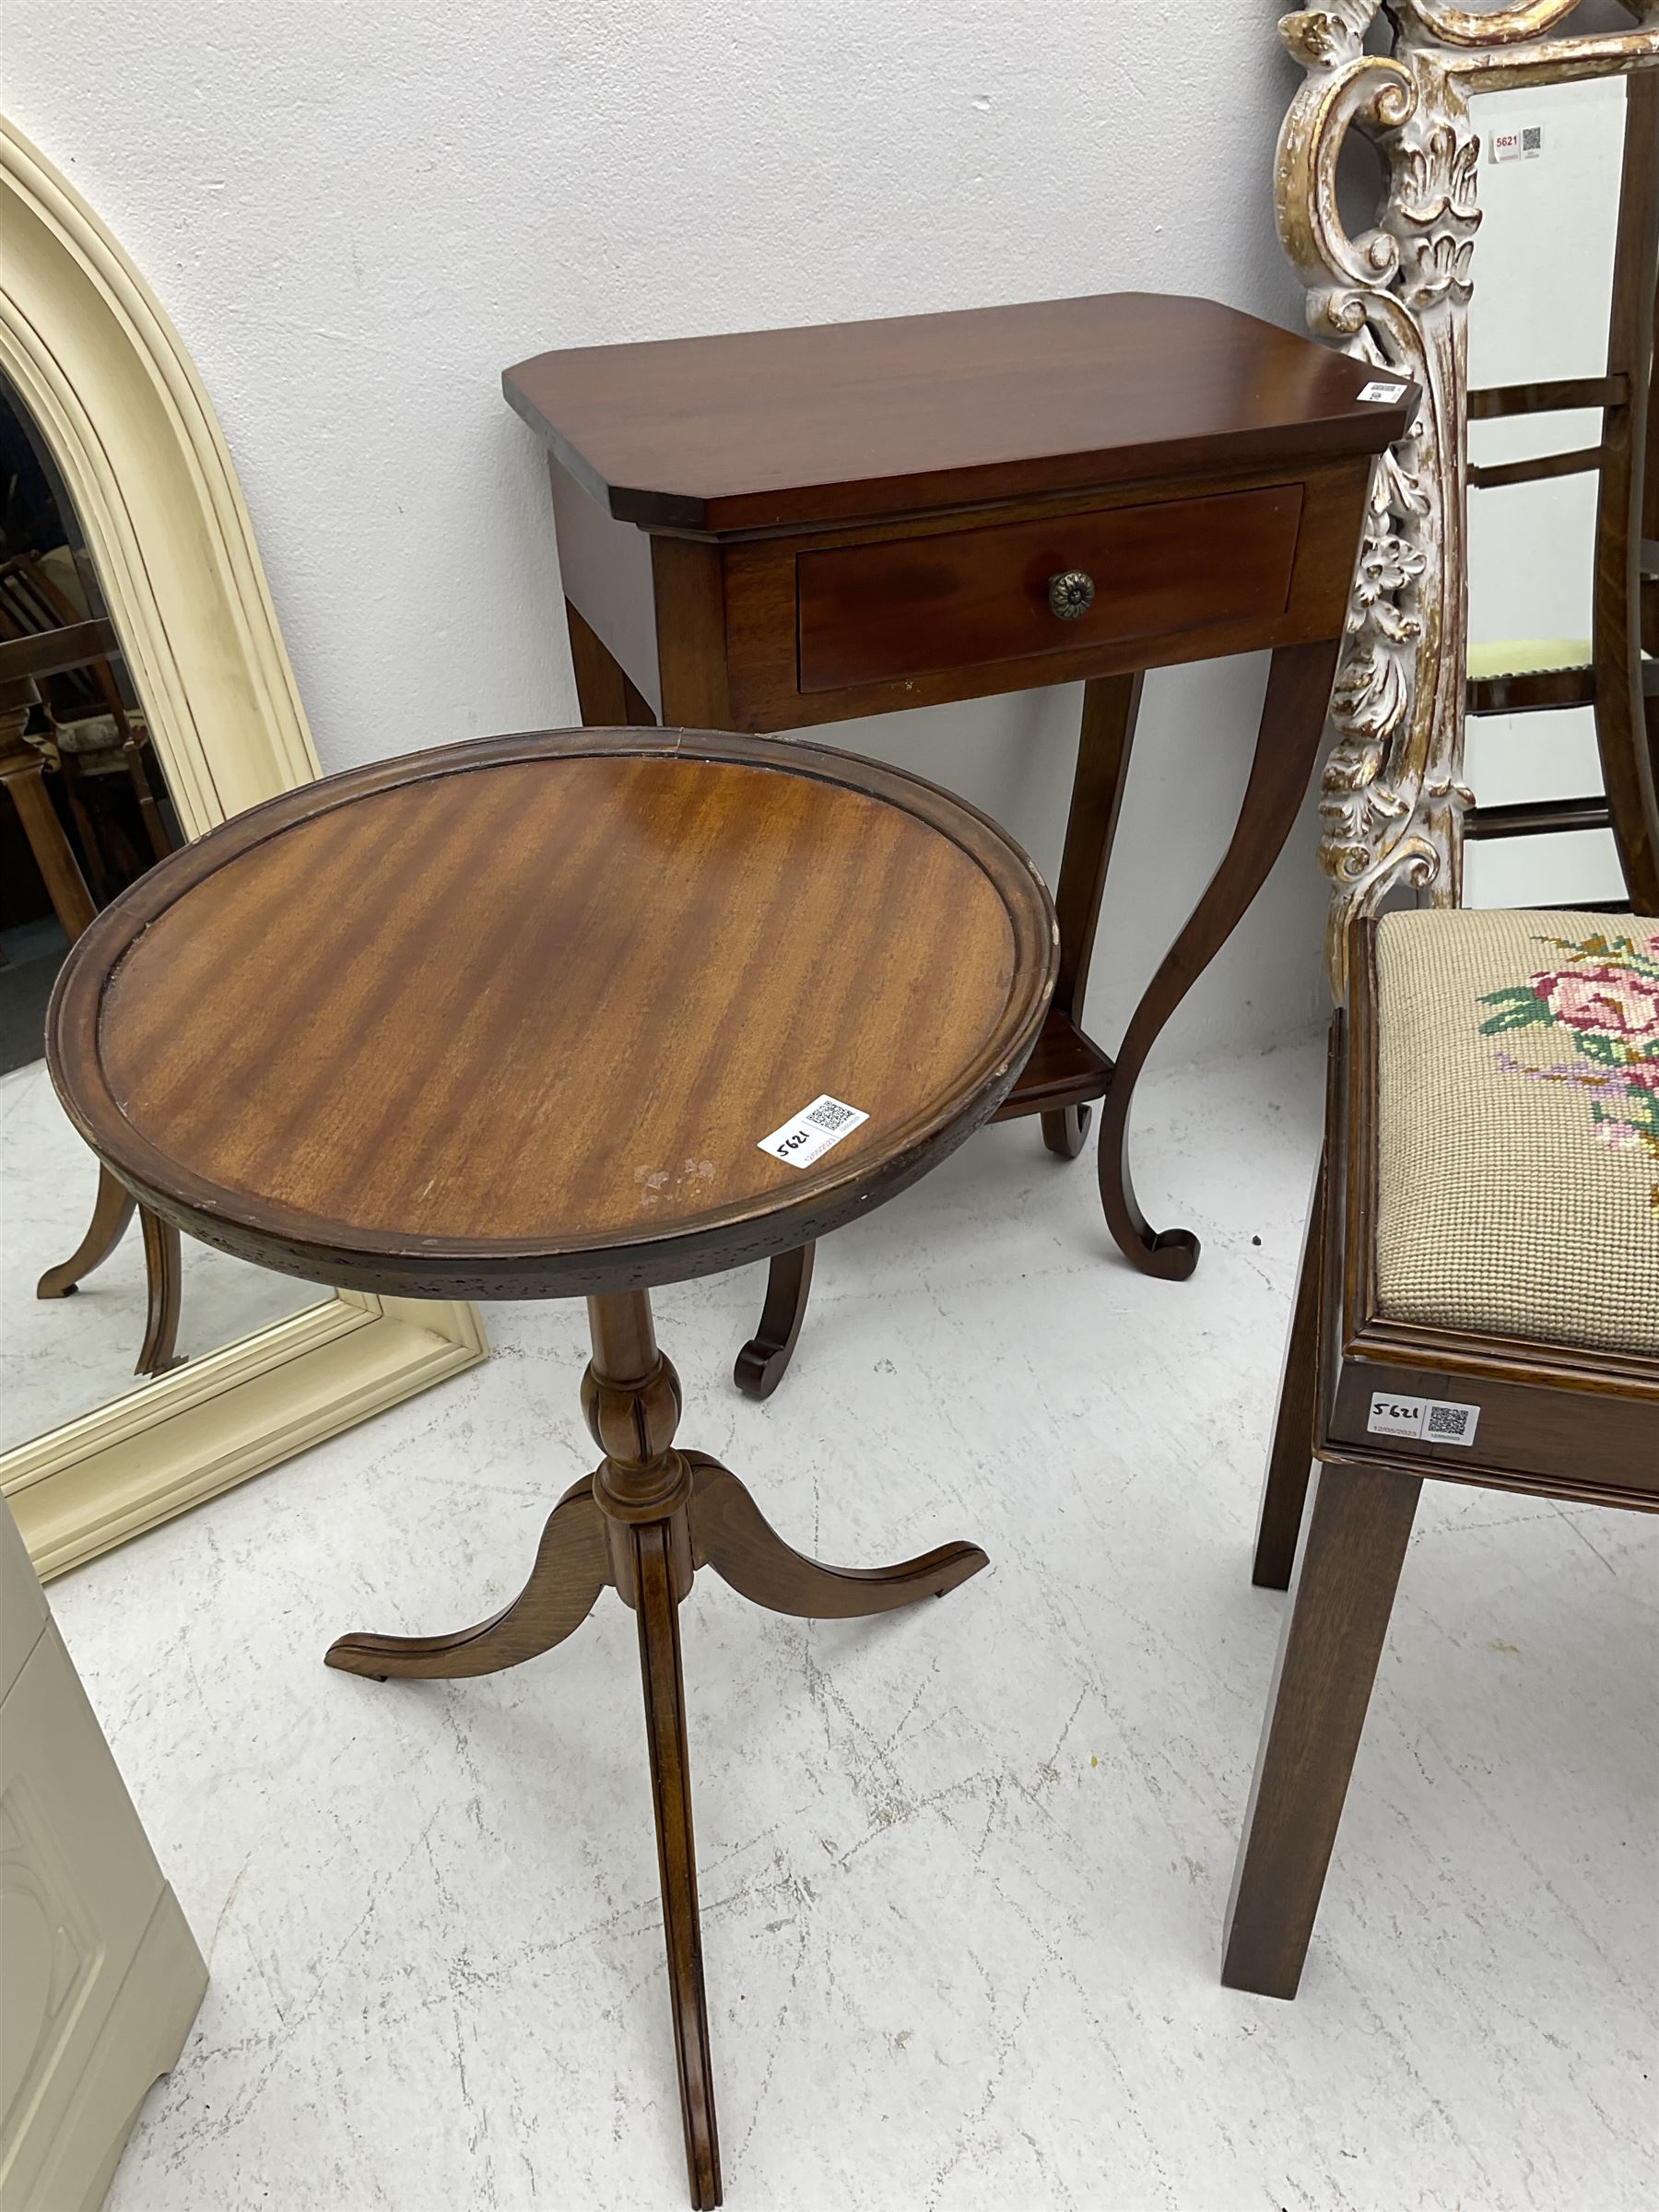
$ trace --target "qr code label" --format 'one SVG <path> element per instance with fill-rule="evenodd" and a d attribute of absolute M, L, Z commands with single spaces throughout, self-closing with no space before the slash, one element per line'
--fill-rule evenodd
<path fill-rule="evenodd" d="M 1472 1404 L 1430 1401 L 1428 1405 L 1424 1436 L 1426 1441 L 1467 1446 L 1473 1443 L 1479 1417 L 1479 1408 Z"/>
<path fill-rule="evenodd" d="M 823 1093 L 792 1119 L 757 1143 L 759 1148 L 800 1170 L 811 1166 L 831 1147 L 870 1118 L 867 1112 Z"/>
<path fill-rule="evenodd" d="M 1544 126 L 1540 124 L 1494 132 L 1490 143 L 1490 161 L 1499 163 L 1540 158 L 1544 149 Z"/>

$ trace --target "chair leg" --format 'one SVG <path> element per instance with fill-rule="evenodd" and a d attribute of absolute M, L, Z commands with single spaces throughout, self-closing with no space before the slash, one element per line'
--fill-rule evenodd
<path fill-rule="evenodd" d="M 144 759 L 145 738 L 135 737 L 129 732 L 124 747 L 129 777 L 135 792 L 153 859 L 159 860 L 169 856 L 172 848 L 164 819 L 148 777 Z"/>
<path fill-rule="evenodd" d="M 1419 1492 L 1420 1477 L 1383 1469 L 1336 1465 L 1318 1469 L 1295 1595 L 1284 1627 L 1228 1915 L 1222 1982 L 1230 1987 L 1288 1999 L 1296 1994 L 1367 1711 Z"/>
<path fill-rule="evenodd" d="M 1252 1578 L 1255 1586 L 1283 1590 L 1288 1587 L 1302 1521 L 1313 1453 L 1318 1336 L 1327 1169 L 1322 1156 L 1312 1194 L 1257 1530 Z"/>

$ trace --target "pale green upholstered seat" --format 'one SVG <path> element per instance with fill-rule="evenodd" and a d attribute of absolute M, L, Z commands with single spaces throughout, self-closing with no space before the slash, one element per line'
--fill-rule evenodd
<path fill-rule="evenodd" d="M 1470 642 L 1467 649 L 1466 671 L 1470 680 L 1589 666 L 1593 656 L 1591 639 L 1579 638 L 1554 640 L 1505 640 Z M 1644 653 L 1644 660 L 1653 656 Z"/>
<path fill-rule="evenodd" d="M 1384 1316 L 1423 1324 L 1594 1347 L 1659 1353 L 1659 918 L 1589 912 L 1431 911 L 1385 915 L 1375 935 L 1378 1033 L 1378 1304 Z"/>
<path fill-rule="evenodd" d="M 1566 639 L 1562 640 L 1512 640 L 1471 641 L 1467 648 L 1466 669 L 1470 679 L 1588 666 L 1592 656 L 1590 639 Z"/>

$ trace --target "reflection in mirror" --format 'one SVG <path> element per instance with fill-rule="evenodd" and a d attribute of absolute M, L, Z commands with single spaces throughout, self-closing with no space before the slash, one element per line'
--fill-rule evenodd
<path fill-rule="evenodd" d="M 0 1405 L 0 1450 L 41 1433 L 134 1387 L 135 1365 L 151 1373 L 317 1302 L 316 1289 L 189 1244 L 134 1211 L 75 1135 L 56 1102 L 42 1060 L 43 1020 L 51 987 L 70 943 L 96 912 L 183 839 L 75 515 L 46 449 L 9 384 L 0 378 L 0 1289 L 8 1382 Z"/>
<path fill-rule="evenodd" d="M 1608 77 L 1482 94 L 1470 106 L 1482 147 L 1477 188 L 1482 218 L 1475 247 L 1468 331 L 1468 387 L 1472 395 L 1501 387 L 1606 377 L 1625 130 L 1627 79 Z M 1477 398 L 1470 406 L 1468 520 L 1469 675 L 1477 679 L 1512 671 L 1589 666 L 1598 477 L 1593 467 L 1493 487 L 1477 482 L 1482 469 L 1595 449 L 1603 432 L 1599 406 L 1550 409 L 1481 419 Z M 1593 708 L 1583 704 L 1470 717 L 1466 726 L 1465 774 L 1481 807 L 1599 794 L 1603 787 Z M 1611 830 L 1596 830 L 1470 843 L 1465 852 L 1465 900 L 1470 906 L 1586 904 L 1622 899 L 1623 884 Z"/>

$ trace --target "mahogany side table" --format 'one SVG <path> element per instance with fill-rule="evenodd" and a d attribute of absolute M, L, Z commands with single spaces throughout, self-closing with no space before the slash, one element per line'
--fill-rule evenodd
<path fill-rule="evenodd" d="M 1125 1150 L 1133 1088 L 1157 1036 L 1253 900 L 1293 823 L 1320 747 L 1373 456 L 1406 429 L 1417 389 L 1306 339 L 1203 299 L 1123 294 L 890 320 L 545 353 L 504 372 L 506 398 L 547 443 L 568 618 L 583 721 L 784 731 L 912 707 L 1083 679 L 1080 746 L 1057 892 L 1062 947 L 1058 984 L 1042 1036 L 1001 1116 L 1039 1113 L 1049 1149 L 1076 1158 L 1094 1100 L 1103 1100 L 1098 1172 L 1107 1227 L 1134 1265 L 1165 1278 L 1190 1276 L 1200 1246 L 1190 1230 L 1151 1230 L 1135 1202 Z M 1262 648 L 1274 653 L 1253 763 L 1226 857 L 1137 1006 L 1114 1061 L 1079 1027 L 1090 956 L 1145 668 Z M 801 1326 L 813 1255 L 806 1248 L 774 1261 L 760 1329 L 737 1361 L 738 1384 L 762 1396 L 778 1382 Z"/>
<path fill-rule="evenodd" d="M 587 1297 L 593 1349 L 581 1400 L 602 1462 L 555 1505 L 522 1594 L 477 1628 L 428 1637 L 347 1634 L 326 1654 L 331 1666 L 374 1678 L 483 1675 L 532 1659 L 575 1631 L 607 1584 L 636 1614 L 691 2204 L 722 2200 L 698 1905 L 677 1607 L 704 1564 L 757 1604 L 806 1618 L 874 1615 L 952 1590 L 987 1562 L 965 1542 L 878 1571 L 829 1568 L 792 1551 L 725 1467 L 675 1444 L 680 1385 L 655 1342 L 649 1288 L 800 1246 L 907 1187 L 1000 1107 L 1040 1032 L 1058 962 L 1053 909 L 1040 877 L 1000 830 L 961 801 L 896 771 L 819 747 L 702 732 L 534 734 L 429 751 L 322 781 L 251 810 L 157 865 L 92 922 L 65 961 L 49 1015 L 48 1064 L 65 1107 L 91 1148 L 145 1206 L 208 1243 L 285 1273 L 385 1294 L 483 1298 Z"/>

